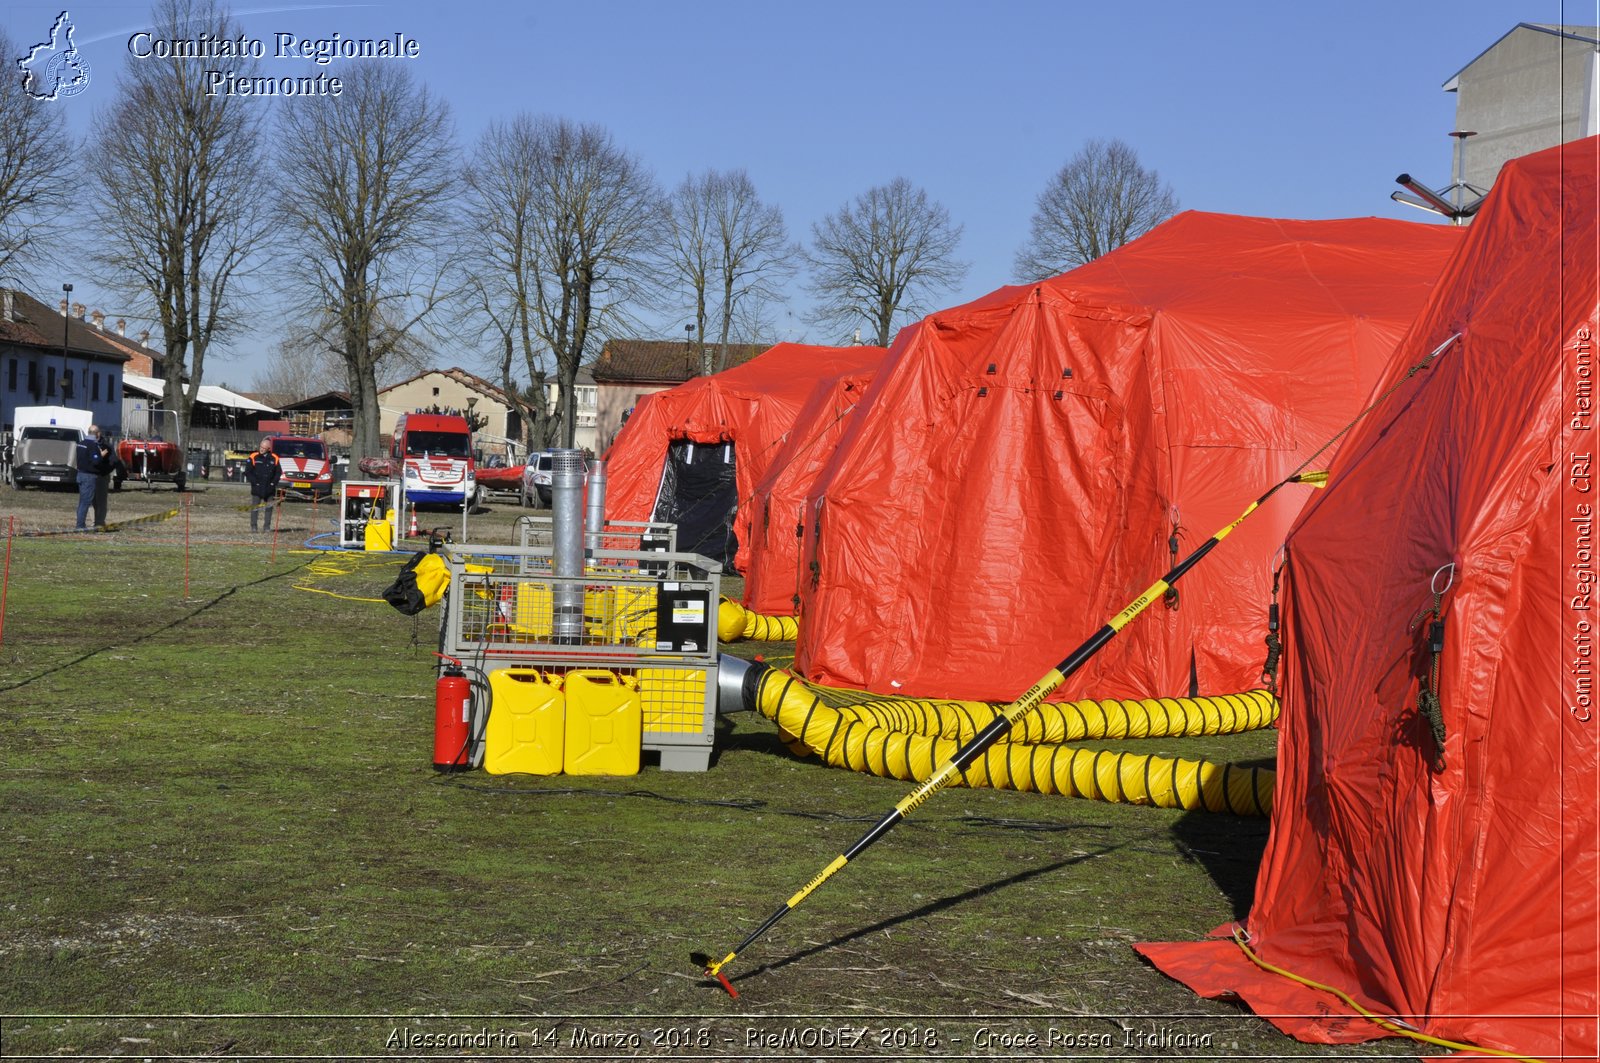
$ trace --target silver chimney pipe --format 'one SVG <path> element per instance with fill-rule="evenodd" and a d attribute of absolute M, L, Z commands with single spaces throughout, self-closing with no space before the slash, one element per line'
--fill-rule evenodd
<path fill-rule="evenodd" d="M 585 531 L 585 546 L 591 552 L 604 549 L 605 500 L 607 483 L 606 476 L 606 463 L 602 457 L 589 460 Z"/>
<path fill-rule="evenodd" d="M 553 524 L 552 569 L 556 579 L 554 594 L 553 638 L 557 644 L 579 644 L 583 633 L 584 517 L 582 497 L 585 475 L 585 464 L 582 451 L 574 449 L 554 449 L 552 453 L 552 500 Z"/>

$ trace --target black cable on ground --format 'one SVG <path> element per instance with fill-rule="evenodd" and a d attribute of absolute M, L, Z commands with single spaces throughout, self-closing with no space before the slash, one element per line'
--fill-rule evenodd
<path fill-rule="evenodd" d="M 296 572 L 310 565 L 315 557 L 294 566 L 229 588 L 185 615 L 159 627 L 128 639 L 112 642 L 6 686 L 0 686 L 0 693 L 5 693 L 22 688 L 50 675 L 66 670 L 111 650 L 134 646 L 182 625 L 205 613 L 241 590 L 278 579 Z"/>

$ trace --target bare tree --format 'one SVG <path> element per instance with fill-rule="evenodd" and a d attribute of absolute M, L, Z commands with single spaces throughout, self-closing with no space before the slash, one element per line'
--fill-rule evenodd
<path fill-rule="evenodd" d="M 552 361 L 559 394 L 557 421 L 563 446 L 574 446 L 576 410 L 576 377 L 583 360 L 607 331 L 623 323 L 628 306 L 644 297 L 650 280 L 650 255 L 657 245 L 659 196 L 652 177 L 636 157 L 617 146 L 609 132 L 599 126 L 525 115 L 490 128 L 479 145 L 471 171 L 475 231 L 488 236 L 487 256 L 494 267 L 488 308 L 499 308 L 500 336 L 521 347 L 536 394 L 542 397 L 547 367 Z"/>
<path fill-rule="evenodd" d="M 292 322 L 274 348 L 266 368 L 254 375 L 251 390 L 268 394 L 280 405 L 297 401 L 327 392 L 346 390 L 348 383 L 348 372 L 343 357 L 337 318 L 325 313 L 321 319 L 310 323 L 303 319 Z M 377 367 L 377 383 L 380 388 L 426 370 L 430 351 L 413 336 L 408 335 Z"/>
<path fill-rule="evenodd" d="M 531 451 L 546 448 L 554 441 L 556 420 L 550 416 L 549 375 L 542 356 L 522 360 L 528 371 L 528 384 L 518 374 L 517 351 L 518 315 L 494 304 L 489 290 L 480 283 L 470 282 L 467 286 L 478 300 L 477 318 L 489 326 L 477 331 L 490 331 L 499 347 L 492 370 L 499 375 L 499 383 L 522 428 L 522 444 Z"/>
<path fill-rule="evenodd" d="M 694 320 L 689 339 L 690 354 L 704 376 L 715 372 L 714 357 L 706 344 L 708 315 L 708 301 L 714 280 L 715 269 L 713 205 L 720 179 L 714 171 L 708 171 L 698 176 L 688 176 L 668 197 L 665 204 L 664 219 L 667 261 L 677 281 L 688 287 L 692 295 Z"/>
<path fill-rule="evenodd" d="M 896 318 L 923 312 L 922 299 L 958 286 L 964 277 L 968 266 L 953 257 L 963 229 L 951 223 L 947 210 L 903 178 L 896 178 L 887 185 L 875 187 L 813 225 L 813 246 L 805 256 L 812 273 L 809 287 L 818 300 L 817 319 L 846 327 L 864 318 L 872 325 L 877 345 L 888 346 Z"/>
<path fill-rule="evenodd" d="M 295 402 L 330 391 L 342 390 L 347 381 L 343 363 L 318 330 L 300 324 L 290 328 L 274 347 L 266 368 L 256 373 L 251 382 L 251 390 L 269 397 L 270 401 L 279 406 Z"/>
<path fill-rule="evenodd" d="M 14 276 L 13 271 L 44 253 L 57 231 L 53 223 L 66 208 L 68 187 L 66 177 L 76 153 L 71 150 L 60 105 L 31 98 L 18 77 L 0 78 L 0 276 Z M 10 58 L 20 54 L 13 40 L 0 30 L 0 57 Z"/>
<path fill-rule="evenodd" d="M 1142 167 L 1135 151 L 1122 140 L 1091 139 L 1051 180 L 1038 199 L 1028 240 L 1015 258 L 1015 277 L 1024 284 L 1051 276 L 1091 261 L 1144 234 L 1179 210 L 1177 198 L 1156 172 Z"/>
<path fill-rule="evenodd" d="M 127 291 L 160 322 L 166 354 L 164 405 L 177 414 L 179 435 L 186 434 L 209 350 L 238 324 L 239 284 L 265 231 L 258 184 L 261 170 L 260 107 L 248 99 L 207 92 L 203 82 L 208 68 L 248 76 L 254 61 L 220 58 L 203 64 L 182 58 L 128 58 L 118 102 L 95 123 L 94 149 L 84 161 L 95 182 L 96 254 L 109 286 Z M 211 0 L 159 0 L 152 14 L 157 37 L 232 39 L 243 31 Z"/>
<path fill-rule="evenodd" d="M 728 368 L 728 349 L 735 321 L 748 312 L 759 320 L 761 304 L 781 299 L 776 285 L 794 274 L 798 250 L 791 245 L 780 208 L 761 202 L 747 173 L 743 169 L 719 176 L 711 201 L 720 296 L 717 371 Z"/>
<path fill-rule="evenodd" d="M 479 271 L 467 279 L 462 290 L 468 294 L 469 304 L 464 319 L 477 322 L 477 334 L 492 333 L 499 348 L 493 370 L 499 377 L 501 390 L 518 414 L 523 444 L 530 451 L 545 448 L 553 442 L 555 421 L 550 415 L 548 397 L 548 372 L 542 347 L 521 347 L 528 354 L 522 359 L 528 374 L 528 384 L 523 384 L 518 373 L 519 334 L 525 340 L 530 336 L 526 304 L 507 306 L 500 283 L 508 278 Z M 478 234 L 488 237 L 486 247 L 493 247 L 495 238 L 491 230 L 479 228 Z"/>
<path fill-rule="evenodd" d="M 746 171 L 709 171 L 687 177 L 668 198 L 665 214 L 667 261 L 679 284 L 687 287 L 693 299 L 694 326 L 690 349 L 705 375 L 727 368 L 729 344 L 737 325 L 760 319 L 763 306 L 781 299 L 777 283 L 793 274 L 796 251 L 790 244 L 781 209 L 761 201 Z M 712 325 L 716 332 L 716 347 L 710 345 Z"/>
<path fill-rule="evenodd" d="M 468 283 L 477 315 L 498 338 L 501 354 L 498 366 L 502 389 L 521 413 L 525 443 L 531 451 L 552 444 L 557 418 L 550 417 L 546 397 L 553 357 L 543 340 L 538 315 L 539 300 L 534 237 L 541 224 L 540 212 L 548 199 L 541 187 L 542 152 L 538 124 L 528 115 L 519 115 L 509 123 L 493 122 L 480 139 L 465 177 L 473 196 L 467 214 L 468 229 L 482 240 L 480 259 Z M 515 376 L 519 352 L 529 383 L 526 394 Z"/>
<path fill-rule="evenodd" d="M 284 110 L 278 148 L 278 210 L 296 253 L 289 266 L 302 295 L 300 306 L 309 319 L 332 314 L 328 337 L 345 367 L 353 410 L 352 458 L 377 455 L 380 443 L 377 379 L 379 365 L 413 341 L 414 331 L 442 300 L 445 266 L 439 250 L 449 229 L 449 204 L 457 173 L 448 106 L 414 81 L 406 68 L 377 60 L 352 63 L 342 72 L 343 93 Z"/>

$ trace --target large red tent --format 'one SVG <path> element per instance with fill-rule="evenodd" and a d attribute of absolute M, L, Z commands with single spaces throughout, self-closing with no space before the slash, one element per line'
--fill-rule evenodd
<path fill-rule="evenodd" d="M 1400 385 L 1346 445 L 1326 493 L 1309 505 L 1289 539 L 1284 601 L 1286 670 L 1274 821 L 1246 931 L 1256 954 L 1286 972 L 1340 989 L 1377 1014 L 1395 1017 L 1426 1035 L 1550 1059 L 1594 1059 L 1600 1010 L 1600 714 L 1596 713 L 1597 555 L 1595 336 L 1600 330 L 1600 137 L 1507 163 L 1428 306 L 1388 367 L 1385 385 Z M 1160 967 L 1207 995 L 1237 994 L 1283 1029 L 1306 1040 L 1342 1043 L 1380 1034 L 1331 997 L 1254 965 L 1232 941 L 1140 946 Z M 1428 368 L 1405 380 L 1409 369 L 1452 335 L 1460 335 Z M 1430 722 L 1424 690 L 1438 693 L 1442 751 Z"/>
<path fill-rule="evenodd" d="M 885 693 L 1006 700 L 1021 692 L 1076 644 L 1350 420 L 1425 298 L 1460 233 L 1448 227 L 1383 220 L 1290 221 L 1187 212 L 1095 262 L 1039 284 L 1006 288 L 903 329 L 806 504 L 798 667 L 813 680 Z M 1060 693 L 1074 696 L 1222 693 L 1259 686 L 1271 582 L 1269 564 L 1306 488 L 1294 488 L 1235 533 L 1222 553 L 1092 662 Z"/>
<path fill-rule="evenodd" d="M 750 535 L 749 498 L 784 442 L 798 412 L 819 380 L 878 363 L 885 353 L 881 347 L 828 347 L 782 343 L 741 365 L 644 398 L 607 452 L 607 518 L 613 520 L 659 520 L 679 524 L 678 548 L 729 562 L 740 571 L 748 563 Z M 737 555 L 729 553 L 733 537 L 737 539 Z"/>

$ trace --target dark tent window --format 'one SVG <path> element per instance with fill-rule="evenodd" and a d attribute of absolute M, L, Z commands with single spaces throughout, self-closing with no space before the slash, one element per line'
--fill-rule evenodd
<path fill-rule="evenodd" d="M 726 565 L 737 553 L 737 541 L 731 529 L 737 504 L 733 445 L 729 443 L 697 444 L 682 440 L 671 442 L 663 474 L 663 483 L 653 519 L 678 524 L 677 542 L 679 551 L 701 554 Z"/>

